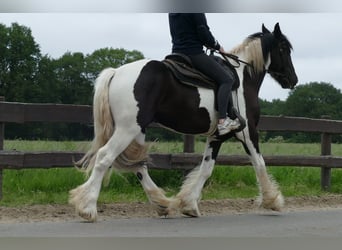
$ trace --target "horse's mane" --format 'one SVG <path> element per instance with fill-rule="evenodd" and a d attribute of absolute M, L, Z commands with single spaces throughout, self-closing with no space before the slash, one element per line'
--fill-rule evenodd
<path fill-rule="evenodd" d="M 259 32 L 261 33 L 256 33 L 249 36 L 239 45 L 233 48 L 230 52 L 231 53 L 235 55 L 239 55 L 243 54 L 244 60 L 253 65 L 254 70 L 257 72 L 261 72 L 264 68 L 265 61 L 264 58 L 262 49 L 261 40 L 260 38 L 262 37 L 263 33 Z"/>
<path fill-rule="evenodd" d="M 265 34 L 261 32 L 257 32 L 247 37 L 242 43 L 231 50 L 230 53 L 235 54 L 233 55 L 243 56 L 248 63 L 252 64 L 255 72 L 260 72 L 264 70 L 265 61 L 265 57 L 272 47 L 272 43 L 274 42 L 273 35 L 272 33 L 267 33 Z M 285 44 L 288 49 L 292 50 L 292 46 L 291 44 L 285 35 L 281 34 L 281 38 L 278 38 L 281 43 Z M 260 39 L 263 38 L 263 46 Z M 265 47 L 262 50 L 262 46 Z"/>

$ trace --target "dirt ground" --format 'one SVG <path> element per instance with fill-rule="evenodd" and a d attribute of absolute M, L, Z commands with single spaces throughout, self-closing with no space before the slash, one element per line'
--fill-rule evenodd
<path fill-rule="evenodd" d="M 68 221 L 83 220 L 75 214 L 74 208 L 70 205 L 32 205 L 34 206 L 10 207 L 0 207 L 0 223 L 16 223 L 27 222 L 50 221 Z M 151 207 L 149 203 L 139 202 L 133 202 L 129 203 L 124 203 L 102 204 L 98 204 L 98 221 L 111 219 L 120 218 L 157 217 L 158 217 L 156 212 Z M 257 207 L 253 199 L 225 199 L 223 200 L 207 200 L 201 201 L 199 206 L 202 216 L 230 214 L 249 213 L 253 212 L 264 211 Z M 342 208 L 342 195 L 323 195 L 325 196 L 295 197 L 289 197 L 285 199 L 286 204 L 283 212 L 299 210 L 317 210 Z M 177 214 L 173 216 L 182 216 Z"/>

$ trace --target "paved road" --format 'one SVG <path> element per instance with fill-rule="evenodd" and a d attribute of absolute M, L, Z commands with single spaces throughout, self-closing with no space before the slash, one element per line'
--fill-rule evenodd
<path fill-rule="evenodd" d="M 0 223 L 0 237 L 9 237 L 13 236 L 18 237 L 86 237 L 90 236 L 95 237 L 317 237 L 342 237 L 342 210 L 336 210 L 320 211 L 288 212 L 279 214 L 267 213 L 258 213 L 234 215 L 216 216 L 206 216 L 199 218 L 172 218 L 168 219 L 150 218 L 116 219 L 104 221 L 100 221 L 96 223 L 86 223 L 81 221 L 59 222 L 19 223 L 14 224 Z"/>

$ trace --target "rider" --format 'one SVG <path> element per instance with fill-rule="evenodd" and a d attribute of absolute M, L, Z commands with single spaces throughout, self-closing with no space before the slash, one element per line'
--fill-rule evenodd
<path fill-rule="evenodd" d="M 240 127 L 240 123 L 238 119 L 233 120 L 227 116 L 227 112 L 229 100 L 231 93 L 231 89 L 234 81 L 233 76 L 226 72 L 221 65 L 203 51 L 203 46 L 212 49 L 218 50 L 222 53 L 226 53 L 224 49 L 213 36 L 207 24 L 205 13 L 169 13 L 169 24 L 172 41 L 172 53 L 181 53 L 187 55 L 190 59 L 195 68 L 214 80 L 218 85 L 217 97 L 219 118 L 218 123 L 218 131 L 220 135 L 226 134 Z"/>

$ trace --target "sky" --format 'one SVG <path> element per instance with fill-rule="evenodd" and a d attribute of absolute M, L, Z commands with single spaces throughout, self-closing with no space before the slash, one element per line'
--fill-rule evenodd
<path fill-rule="evenodd" d="M 47 54 L 53 58 L 58 58 L 67 52 L 81 52 L 85 54 L 89 54 L 98 49 L 107 47 L 118 48 L 123 48 L 127 50 L 138 50 L 143 53 L 146 58 L 161 60 L 166 55 L 170 53 L 171 47 L 171 40 L 169 32 L 167 13 L 117 12 L 75 12 L 71 11 L 61 12 L 36 12 L 30 13 L 21 11 L 21 13 L 12 12 L 0 13 L 0 23 L 8 26 L 15 22 L 30 28 L 37 44 L 39 44 L 42 54 Z M 227 51 L 239 44 L 250 34 L 260 31 L 263 23 L 268 29 L 273 30 L 274 25 L 279 22 L 282 31 L 288 38 L 293 45 L 292 58 L 299 80 L 299 84 L 304 84 L 312 82 L 325 82 L 330 83 L 337 89 L 342 89 L 342 13 L 337 12 L 273 13 L 206 13 L 208 24 L 214 36 Z M 259 94 L 260 98 L 268 100 L 279 99 L 284 100 L 288 97 L 289 91 L 281 88 L 271 77 L 266 76 Z"/>

